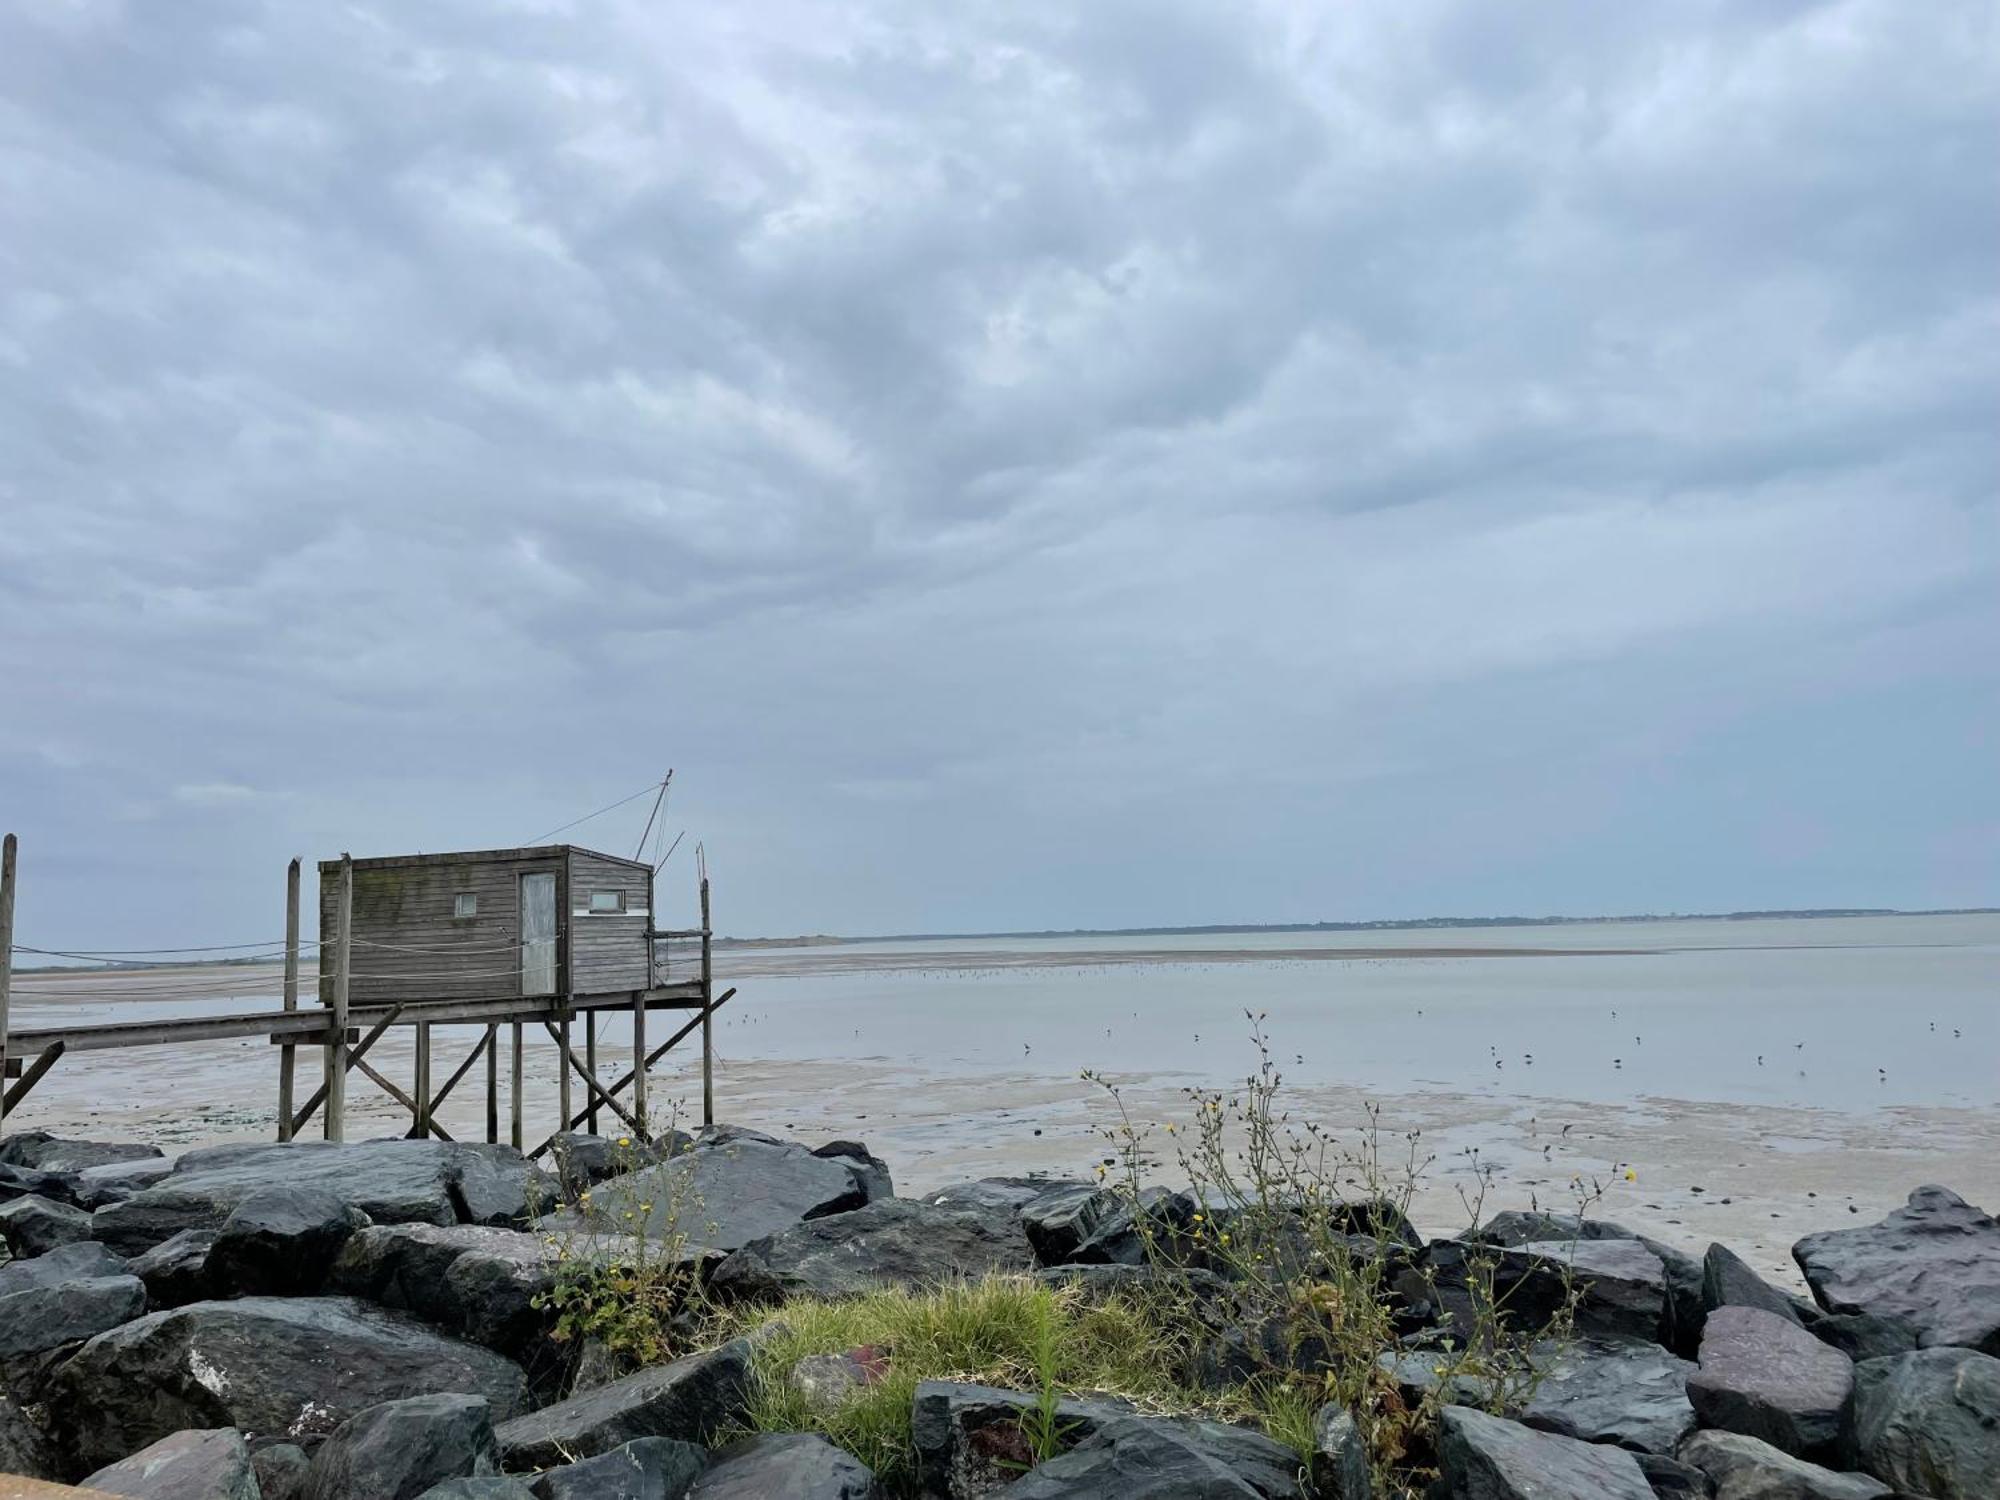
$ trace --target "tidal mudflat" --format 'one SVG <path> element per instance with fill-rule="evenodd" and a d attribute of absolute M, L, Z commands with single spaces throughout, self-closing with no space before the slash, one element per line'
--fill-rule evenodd
<path fill-rule="evenodd" d="M 1699 1250 L 1712 1238 L 1734 1243 L 1770 1274 L 1791 1274 L 1785 1248 L 1801 1234 L 1881 1216 L 1917 1181 L 1949 1182 L 1977 1202 L 2000 1198 L 2000 917 L 1978 915 L 1611 924 L 1373 932 L 921 941 L 725 951 L 719 970 L 740 992 L 718 1021 L 718 1113 L 809 1139 L 858 1133 L 893 1161 L 910 1191 L 989 1172 L 1088 1171 L 1104 1154 L 1110 1102 L 1081 1070 L 1114 1076 L 1141 1123 L 1178 1118 L 1185 1087 L 1225 1085 L 1256 1066 L 1243 1012 L 1260 1013 L 1297 1111 L 1354 1135 L 1377 1105 L 1385 1149 L 1433 1155 L 1416 1216 L 1440 1232 L 1462 1223 L 1460 1195 L 1491 1169 L 1488 1209 L 1565 1202 L 1575 1176 L 1605 1185 L 1603 1213 Z M 21 1126 L 187 1145 L 269 1137 L 275 1070 L 272 1049 L 262 1041 L 92 1055 L 57 1067 L 19 1118 Z M 149 998 L 158 976 L 78 977 L 76 993 L 130 992 L 132 1000 L 62 999 L 48 983 L 15 1009 L 17 1026 L 58 1009 L 71 1018 L 274 1006 L 277 976 L 216 970 L 216 999 L 188 995 L 185 970 L 172 971 L 172 1000 Z M 365 1086 L 352 1089 L 350 1133 L 403 1128 L 394 1104 Z M 484 1127 L 476 1090 L 449 1100 L 442 1123 L 465 1138 Z M 655 1100 L 693 1093 L 693 1060 L 656 1071 Z M 529 1080 L 553 1078 L 553 1054 L 529 1043 Z M 407 1038 L 381 1062 L 391 1077 L 408 1075 Z M 605 1039 L 607 1074 L 628 1042 L 616 1028 Z M 473 1043 L 440 1028 L 440 1053 Z"/>

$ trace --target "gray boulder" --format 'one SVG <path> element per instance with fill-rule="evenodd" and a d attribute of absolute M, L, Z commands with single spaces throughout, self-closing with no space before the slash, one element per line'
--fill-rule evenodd
<path fill-rule="evenodd" d="M 749 1244 L 720 1262 L 710 1282 L 717 1294 L 734 1297 L 774 1299 L 788 1295 L 850 1296 L 891 1287 L 916 1287 L 992 1273 L 1034 1270 L 1035 1256 L 1018 1223 L 996 1231 L 990 1217 L 936 1208 L 918 1200 L 886 1199 L 846 1213 L 809 1220 Z"/>
<path fill-rule="evenodd" d="M 651 1437 L 633 1440 L 599 1456 L 545 1471 L 533 1480 L 530 1487 L 538 1500 L 679 1500 L 707 1464 L 708 1454 L 704 1448 L 669 1438 Z M 774 1495 L 788 1492 L 774 1489 Z"/>
<path fill-rule="evenodd" d="M 1036 1466 L 1031 1472 L 1001 1492 L 1009 1500 L 1296 1500 L 1304 1495 L 1298 1454 L 1257 1432 L 1211 1422 L 1122 1417 L 1108 1421 L 1067 1451 Z"/>
<path fill-rule="evenodd" d="M 1673 1457 L 1658 1454 L 1640 1453 L 1635 1455 L 1644 1474 L 1658 1500 L 1712 1500 L 1714 1491 L 1712 1483 L 1702 1471 Z"/>
<path fill-rule="evenodd" d="M 1923 1186 L 1911 1193 L 1906 1204 L 1875 1225 L 1808 1235 L 1795 1245 L 1792 1253 L 1821 1307 L 1833 1313 L 1864 1313 L 1900 1321 L 1915 1330 L 1920 1347 L 1955 1344 L 2000 1356 L 2000 1222 L 1941 1186 Z"/>
<path fill-rule="evenodd" d="M 855 1169 L 857 1184 L 869 1203 L 894 1196 L 892 1175 L 887 1163 L 872 1153 L 863 1142 L 843 1139 L 830 1142 L 814 1149 L 812 1154 L 818 1157 L 846 1162 Z"/>
<path fill-rule="evenodd" d="M 91 1211 L 119 1202 L 156 1183 L 172 1172 L 173 1162 L 160 1157 L 89 1166 L 66 1177 L 76 1206 Z"/>
<path fill-rule="evenodd" d="M 244 1200 L 272 1186 L 322 1190 L 365 1213 L 375 1223 L 523 1222 L 532 1198 L 555 1199 L 555 1182 L 508 1148 L 425 1140 L 393 1140 L 355 1143 L 302 1142 L 214 1147 L 185 1153 L 159 1182 L 96 1212 L 96 1236 L 123 1254 L 136 1254 L 188 1228 L 217 1229 Z"/>
<path fill-rule="evenodd" d="M 1035 1199 L 1060 1188 L 1075 1187 L 1093 1191 L 1088 1185 L 1076 1181 L 1029 1176 L 1025 1177 L 989 1177 L 951 1185 L 932 1193 L 922 1195 L 922 1200 L 938 1207 L 947 1207 L 963 1211 L 983 1211 L 1016 1215 L 1022 1207 Z"/>
<path fill-rule="evenodd" d="M 464 1394 L 433 1394 L 390 1400 L 357 1412 L 333 1430 L 312 1457 L 303 1492 L 304 1500 L 410 1500 L 445 1479 L 493 1474 L 499 1468 L 490 1407 L 483 1397 Z"/>
<path fill-rule="evenodd" d="M 1372 1500 L 1373 1488 L 1371 1466 L 1367 1446 L 1352 1413 L 1338 1404 L 1327 1404 L 1317 1413 L 1314 1424 L 1314 1448 L 1310 1469 L 1311 1482 L 1319 1500 Z"/>
<path fill-rule="evenodd" d="M 665 1437 L 705 1446 L 745 1411 L 751 1377 L 749 1344 L 740 1339 L 720 1348 L 627 1376 L 501 1424 L 495 1431 L 507 1468 L 544 1468 L 602 1454 L 641 1437 Z"/>
<path fill-rule="evenodd" d="M 526 1405 L 526 1381 L 518 1366 L 491 1351 L 442 1335 L 405 1315 L 343 1297 L 305 1299 L 252 1298 L 195 1304 L 146 1316 L 89 1340 L 56 1374 L 54 1406 L 72 1447 L 86 1464 L 103 1464 L 173 1431 L 196 1426 L 232 1425 L 256 1440 L 315 1441 L 361 1410 L 410 1396 L 447 1392 L 484 1396 L 497 1415 L 512 1416 Z"/>
<path fill-rule="evenodd" d="M 1654 1343 L 1583 1340 L 1567 1346 L 1535 1351 L 1542 1374 L 1519 1418 L 1527 1426 L 1590 1442 L 1609 1443 L 1638 1452 L 1670 1454 L 1695 1425 L 1695 1413 L 1687 1394 L 1687 1381 L 1697 1368 Z"/>
<path fill-rule="evenodd" d="M 0 1143 L 0 1164 L 52 1173 L 72 1174 L 108 1165 L 162 1160 L 162 1153 L 158 1147 L 133 1143 L 102 1142 L 58 1137 L 43 1131 L 9 1133 Z"/>
<path fill-rule="evenodd" d="M 566 1202 L 600 1182 L 664 1160 L 693 1144 L 691 1136 L 675 1130 L 652 1143 L 628 1135 L 609 1137 L 568 1130 L 553 1136 L 550 1154 Z"/>
<path fill-rule="evenodd" d="M 36 1287 L 53 1286 L 69 1281 L 126 1275 L 131 1269 L 128 1263 L 95 1241 L 81 1241 L 54 1249 L 33 1259 L 0 1262 L 0 1296 Z"/>
<path fill-rule="evenodd" d="M 543 1219 L 539 1227 L 565 1232 L 638 1233 L 659 1245 L 677 1238 L 727 1254 L 756 1239 L 781 1232 L 802 1221 L 859 1208 L 868 1201 L 861 1168 L 846 1159 L 818 1157 L 804 1147 L 738 1131 L 698 1142 L 693 1148 L 662 1163 L 603 1181 L 575 1210 Z"/>
<path fill-rule="evenodd" d="M 1118 1210 L 1121 1196 L 1112 1190 L 1084 1183 L 1059 1184 L 1020 1206 L 1018 1213 L 1030 1243 L 1044 1266 L 1062 1265 L 1076 1259 L 1084 1244 L 1095 1235 L 1107 1217 Z"/>
<path fill-rule="evenodd" d="M 1851 1424 L 1854 1393 L 1854 1367 L 1847 1357 L 1780 1315 L 1752 1307 L 1726 1306 L 1711 1312 L 1704 1334 L 1698 1370 L 1687 1380 L 1687 1395 L 1702 1426 L 1754 1436 L 1792 1455 L 1819 1462 L 1841 1458 Z"/>
<path fill-rule="evenodd" d="M 1447 1406 L 1440 1414 L 1438 1449 L 1440 1477 L 1435 1493 L 1438 1500 L 1655 1500 L 1654 1493 L 1634 1456 L 1620 1449 L 1530 1430 L 1513 1422 L 1465 1407 Z"/>
<path fill-rule="evenodd" d="M 0 1391 L 0 1474 L 52 1480 L 64 1477 L 64 1467 L 54 1443 L 39 1421 L 10 1396 Z"/>
<path fill-rule="evenodd" d="M 2000 1359 L 1962 1348 L 1937 1347 L 1864 1363 L 1857 1367 L 1856 1440 L 1860 1466 L 1901 1490 L 1942 1500 L 1988 1500 L 2000 1491 Z"/>
<path fill-rule="evenodd" d="M 1714 1485 L 1716 1500 L 1893 1500 L 1889 1487 L 1862 1473 L 1838 1472 L 1790 1455 L 1752 1436 L 1718 1431 L 1700 1431 L 1684 1442 L 1677 1458 L 1704 1473 Z"/>
<path fill-rule="evenodd" d="M 1154 1253 L 1162 1251 L 1173 1257 L 1185 1249 L 1184 1237 L 1196 1211 L 1195 1201 L 1187 1194 L 1156 1187 L 1141 1190 L 1135 1199 L 1128 1193 L 1116 1193 L 1114 1204 L 1095 1215 L 1090 1232 L 1082 1238 L 1069 1258 L 1080 1263 L 1145 1265 Z"/>
<path fill-rule="evenodd" d="M 1633 1231 L 1615 1222 L 1590 1219 L 1578 1215 L 1508 1210 L 1498 1214 L 1467 1238 L 1483 1243 L 1518 1246 L 1540 1241 L 1559 1242 L 1618 1239 L 1637 1242 L 1662 1260 L 1668 1302 L 1663 1341 L 1677 1353 L 1690 1358 L 1696 1351 L 1706 1310 L 1703 1304 L 1704 1262 L 1672 1246 Z"/>
<path fill-rule="evenodd" d="M 299 1500 L 310 1468 L 310 1458 L 299 1445 L 291 1443 L 273 1443 L 252 1451 L 252 1463 L 256 1474 L 261 1500 Z"/>
<path fill-rule="evenodd" d="M 51 1250 L 91 1238 L 92 1216 L 78 1208 L 33 1194 L 26 1194 L 0 1205 L 0 1239 L 4 1239 L 10 1254 L 18 1260 L 44 1255 Z"/>
<path fill-rule="evenodd" d="M 119 1275 L 45 1280 L 24 1285 L 17 1290 L 0 1291 L 0 1362 L 14 1362 L 92 1338 L 141 1316 L 147 1303 L 144 1285 L 135 1276 Z M 37 1261 L 18 1263 L 33 1267 Z"/>
<path fill-rule="evenodd" d="M 155 1310 L 176 1307 L 211 1298 L 217 1291 L 208 1274 L 208 1259 L 219 1230 L 187 1229 L 131 1259 L 126 1268 L 146 1284 L 149 1306 Z"/>
<path fill-rule="evenodd" d="M 346 1242 L 327 1275 L 327 1289 L 406 1311 L 518 1360 L 545 1359 L 550 1315 L 533 1304 L 556 1285 L 557 1252 L 544 1237 L 520 1231 L 473 1225 L 395 1225 L 364 1227 Z"/>
<path fill-rule="evenodd" d="M 263 1500 L 248 1447 L 241 1433 L 227 1427 L 208 1430 L 184 1430 L 168 1435 L 124 1459 L 96 1471 L 83 1481 L 84 1489 L 139 1500 Z"/>
<path fill-rule="evenodd" d="M 912 1437 L 918 1477 L 925 1494 L 961 1500 L 987 1495 L 1013 1480 L 1034 1462 L 1021 1423 L 1036 1401 L 1028 1393 L 968 1383 L 923 1380 L 915 1389 L 912 1406 Z M 1134 1415 L 1128 1403 L 1113 1399 L 1064 1398 L 1057 1406 L 1056 1422 L 1072 1444 L 1085 1441 L 1107 1422 Z"/>
<path fill-rule="evenodd" d="M 492 1475 L 449 1479 L 424 1492 L 418 1500 L 538 1500 L 527 1479 L 513 1476 Z"/>
<path fill-rule="evenodd" d="M 305 1296 L 318 1292 L 334 1258 L 351 1235 L 371 1223 L 366 1214 L 325 1188 L 281 1186 L 265 1188 L 243 1199 L 223 1222 L 206 1257 L 205 1274 L 219 1292 L 265 1296 Z"/>
<path fill-rule="evenodd" d="M 36 1195 L 50 1200 L 74 1205 L 74 1190 L 71 1179 L 66 1175 L 0 1164 L 0 1204 L 25 1195 Z"/>
<path fill-rule="evenodd" d="M 746 1439 L 719 1451 L 710 1467 L 686 1493 L 691 1500 L 829 1500 L 874 1500 L 879 1493 L 872 1472 L 855 1458 L 813 1433 L 770 1433 Z"/>
<path fill-rule="evenodd" d="M 1531 1330 L 1547 1323 L 1563 1305 L 1571 1282 L 1579 1289 L 1574 1322 L 1578 1335 L 1613 1340 L 1660 1340 L 1666 1333 L 1669 1294 L 1665 1266 L 1658 1254 L 1637 1240 L 1601 1239 L 1565 1242 L 1540 1241 L 1499 1249 L 1493 1273 L 1496 1296 L 1515 1325 Z"/>
<path fill-rule="evenodd" d="M 1805 1319 L 1791 1298 L 1756 1273 L 1743 1259 L 1721 1243 L 1711 1243 L 1703 1261 L 1703 1304 L 1710 1312 L 1722 1306 L 1751 1306 L 1770 1312 L 1803 1326 Z"/>
<path fill-rule="evenodd" d="M 1916 1331 L 1900 1321 L 1863 1314 L 1832 1314 L 1820 1313 L 1806 1324 L 1814 1336 L 1845 1354 L 1858 1365 L 1862 1361 L 1909 1352 L 1917 1347 Z"/>

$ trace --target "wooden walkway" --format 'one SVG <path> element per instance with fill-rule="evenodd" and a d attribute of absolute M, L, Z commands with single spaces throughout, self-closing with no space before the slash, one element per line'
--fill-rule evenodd
<path fill-rule="evenodd" d="M 6 835 L 0 884 L 0 1131 L 40 1081 L 63 1059 L 106 1050 L 261 1037 L 279 1048 L 277 1140 L 295 1139 L 318 1117 L 324 1139 L 345 1139 L 344 1097 L 347 1074 L 358 1072 L 410 1113 L 409 1136 L 454 1139 L 437 1120 L 438 1109 L 482 1059 L 486 1100 L 485 1138 L 501 1140 L 501 1027 L 508 1028 L 508 1140 L 524 1150 L 523 1051 L 529 1027 L 540 1027 L 559 1050 L 558 1101 L 560 1128 L 597 1130 L 605 1114 L 616 1119 L 618 1129 L 648 1139 L 647 1074 L 673 1048 L 700 1032 L 703 1124 L 713 1124 L 713 1016 L 736 992 L 714 993 L 708 881 L 700 880 L 701 928 L 647 932 L 646 939 L 700 938 L 700 965 L 697 977 L 644 989 L 599 994 L 426 998 L 346 1004 L 336 962 L 333 1005 L 298 1008 L 297 861 L 291 867 L 283 1008 L 259 1012 L 8 1029 L 16 839 Z M 609 1014 L 629 1016 L 632 1033 L 630 1064 L 611 1085 L 600 1080 L 599 1017 Z M 407 1087 L 373 1065 L 369 1052 L 394 1027 L 414 1027 L 414 1069 Z M 485 1033 L 439 1082 L 434 1079 L 433 1027 L 483 1025 Z M 312 1048 L 323 1056 L 319 1087 L 296 1109 L 292 1097 L 297 1052 Z M 686 1018 L 660 1042 L 648 1045 L 648 1017 L 658 1010 Z M 528 1153 L 539 1157 L 554 1144 L 551 1136 Z"/>

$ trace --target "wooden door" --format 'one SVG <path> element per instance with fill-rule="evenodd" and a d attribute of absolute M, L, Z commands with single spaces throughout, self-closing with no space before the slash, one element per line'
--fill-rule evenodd
<path fill-rule="evenodd" d="M 521 993 L 525 995 L 545 995 L 554 993 L 556 976 L 556 876 L 552 871 L 523 874 L 520 878 L 520 959 Z"/>

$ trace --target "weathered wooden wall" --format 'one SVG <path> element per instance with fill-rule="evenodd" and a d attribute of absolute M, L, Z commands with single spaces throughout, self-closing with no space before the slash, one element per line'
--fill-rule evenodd
<path fill-rule="evenodd" d="M 570 850 L 568 926 L 572 994 L 588 994 L 647 988 L 651 982 L 646 933 L 652 923 L 651 904 L 652 870 L 647 866 L 580 849 Z M 592 891 L 616 891 L 623 897 L 625 910 L 617 916 L 589 911 Z"/>

